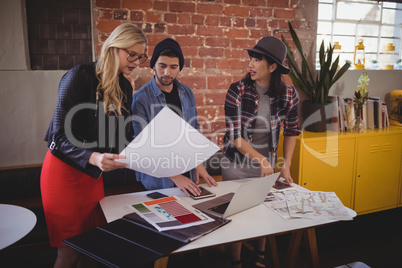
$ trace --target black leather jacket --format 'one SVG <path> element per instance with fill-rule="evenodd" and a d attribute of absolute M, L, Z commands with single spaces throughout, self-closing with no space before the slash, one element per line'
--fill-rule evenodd
<path fill-rule="evenodd" d="M 54 115 L 51 121 L 45 137 L 45 140 L 52 154 L 69 165 L 95 178 L 99 178 L 102 172 L 99 168 L 88 163 L 90 155 L 94 152 L 98 152 L 102 153 L 106 152 L 119 153 L 132 140 L 133 132 L 131 121 L 128 117 L 132 114 L 130 108 L 132 101 L 132 86 L 123 74 L 119 74 L 120 86 L 125 96 L 122 109 L 122 116 L 117 117 L 113 115 L 105 115 L 103 107 L 102 96 L 96 102 L 96 89 L 98 85 L 98 80 L 95 75 L 95 62 L 77 66 L 68 71 L 62 78 L 59 85 L 58 98 Z"/>

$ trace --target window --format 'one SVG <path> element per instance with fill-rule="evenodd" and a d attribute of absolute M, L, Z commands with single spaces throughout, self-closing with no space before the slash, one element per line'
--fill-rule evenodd
<path fill-rule="evenodd" d="M 402 3 L 380 2 L 365 0 L 319 0 L 317 35 L 317 54 L 323 39 L 327 48 L 328 43 L 334 44 L 338 41 L 341 48 L 339 52 L 341 66 L 347 60 L 354 62 L 354 50 L 359 40 L 363 40 L 365 55 L 365 69 L 384 69 L 387 62 L 391 56 L 394 64 L 394 69 L 402 69 L 402 63 L 400 62 L 402 57 L 402 46 L 401 42 L 402 28 Z M 390 50 L 384 49 L 390 42 L 392 45 Z M 392 52 L 392 47 L 396 48 Z"/>
<path fill-rule="evenodd" d="M 26 4 L 28 27 L 28 33 L 31 69 L 34 70 L 67 70 L 78 64 L 86 63 L 92 61 L 92 51 L 91 18 L 90 0 L 61 1 L 57 0 L 26 0 Z"/>

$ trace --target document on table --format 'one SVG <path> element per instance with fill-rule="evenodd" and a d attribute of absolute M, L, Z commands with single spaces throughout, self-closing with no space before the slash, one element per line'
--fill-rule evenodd
<path fill-rule="evenodd" d="M 290 216 L 296 218 L 307 218 L 311 219 L 330 218 L 340 220 L 352 220 L 352 218 L 340 200 L 334 192 L 326 192 L 316 191 L 306 192 L 292 191 L 284 192 L 288 206 L 289 210 Z"/>
<path fill-rule="evenodd" d="M 170 177 L 182 174 L 196 167 L 205 161 L 220 149 L 219 147 L 204 136 L 169 108 L 165 106 L 149 123 L 141 132 L 120 154 L 126 157 L 125 159 L 119 159 L 115 161 L 127 163 L 128 168 L 156 177 Z"/>
<path fill-rule="evenodd" d="M 269 193 L 269 194 L 264 202 L 264 204 L 273 210 L 282 217 L 287 220 L 291 220 L 300 218 L 315 219 L 327 219 L 348 220 L 352 220 L 352 218 L 342 203 L 334 192 L 308 191 L 301 191 L 291 190 L 293 191 L 275 192 Z"/>
<path fill-rule="evenodd" d="M 136 210 L 137 214 L 153 226 L 160 231 L 164 231 L 174 229 L 185 228 L 214 221 L 213 219 L 206 215 L 197 211 L 177 197 L 175 195 L 163 198 L 130 205 Z"/>

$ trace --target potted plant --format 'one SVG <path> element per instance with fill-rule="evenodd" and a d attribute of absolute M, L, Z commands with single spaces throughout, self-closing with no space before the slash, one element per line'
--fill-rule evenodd
<path fill-rule="evenodd" d="M 305 120 L 312 115 L 322 115 L 320 116 L 315 116 L 317 120 L 314 118 L 313 122 L 304 128 L 309 131 L 320 132 L 325 132 L 327 129 L 327 124 L 326 107 L 328 104 L 328 97 L 329 91 L 333 84 L 348 70 L 351 65 L 351 61 L 347 61 L 342 67 L 338 69 L 339 59 L 339 55 L 333 62 L 333 55 L 334 47 L 330 44 L 328 48 L 325 50 L 324 41 L 322 41 L 319 52 L 319 60 L 320 70 L 314 73 L 310 69 L 304 52 L 299 39 L 290 22 L 289 23 L 289 29 L 294 43 L 301 57 L 301 67 L 298 66 L 293 53 L 288 43 L 282 35 L 282 40 L 287 48 L 287 58 L 289 67 L 291 70 L 289 76 L 294 83 L 295 87 L 303 91 L 306 95 L 308 99 L 302 103 L 302 112 L 303 120 Z"/>

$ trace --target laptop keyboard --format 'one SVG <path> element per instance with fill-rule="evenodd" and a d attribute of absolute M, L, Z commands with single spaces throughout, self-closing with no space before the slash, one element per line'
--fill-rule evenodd
<path fill-rule="evenodd" d="M 228 203 L 224 203 L 220 205 L 213 207 L 208 210 L 210 210 L 217 213 L 221 214 L 225 214 L 224 213 L 226 210 L 230 202 L 226 202 Z"/>

